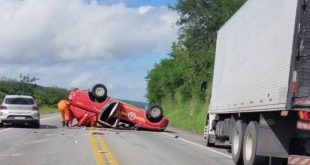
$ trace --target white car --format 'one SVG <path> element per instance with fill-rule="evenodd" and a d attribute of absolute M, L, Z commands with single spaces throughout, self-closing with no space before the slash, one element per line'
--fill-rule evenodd
<path fill-rule="evenodd" d="M 15 124 L 13 123 L 20 124 L 30 124 L 37 128 L 41 127 L 40 126 L 40 113 L 39 108 L 35 101 L 35 100 L 32 96 L 18 95 L 6 95 L 0 107 L 0 125 L 2 125 L 5 123 L 10 123 Z"/>

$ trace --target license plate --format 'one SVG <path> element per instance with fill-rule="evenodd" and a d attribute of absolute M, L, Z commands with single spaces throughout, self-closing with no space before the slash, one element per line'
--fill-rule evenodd
<path fill-rule="evenodd" d="M 25 117 L 15 117 L 15 119 L 25 119 Z"/>
<path fill-rule="evenodd" d="M 302 121 L 298 120 L 300 121 L 297 121 L 297 129 L 306 130 L 310 130 L 310 122 Z"/>

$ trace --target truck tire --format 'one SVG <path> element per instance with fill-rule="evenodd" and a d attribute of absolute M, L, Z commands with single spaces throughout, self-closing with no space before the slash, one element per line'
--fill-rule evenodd
<path fill-rule="evenodd" d="M 244 165 L 261 165 L 266 164 L 266 157 L 256 155 L 257 144 L 258 134 L 258 123 L 255 121 L 251 121 L 248 125 L 246 131 L 245 131 L 243 147 L 243 159 Z"/>
<path fill-rule="evenodd" d="M 154 122 L 159 122 L 163 117 L 163 111 L 161 107 L 159 106 L 153 106 L 146 111 L 146 116 L 149 121 Z"/>
<path fill-rule="evenodd" d="M 247 125 L 243 122 L 240 120 L 238 120 L 235 125 L 232 136 L 232 157 L 234 162 L 238 165 L 243 165 L 243 141 Z"/>
<path fill-rule="evenodd" d="M 107 95 L 107 88 L 102 84 L 96 84 L 96 86 L 95 84 L 91 90 L 91 93 L 94 98 L 98 100 L 103 101 L 106 99 Z"/>

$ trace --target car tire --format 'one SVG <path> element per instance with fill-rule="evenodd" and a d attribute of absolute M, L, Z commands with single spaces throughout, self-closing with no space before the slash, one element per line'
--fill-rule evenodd
<path fill-rule="evenodd" d="M 154 122 L 159 122 L 163 117 L 163 109 L 159 106 L 156 105 L 151 107 L 146 111 L 146 116 L 149 121 Z"/>
<path fill-rule="evenodd" d="M 33 127 L 36 128 L 40 128 L 40 121 L 39 121 L 35 123 L 34 123 Z"/>
<path fill-rule="evenodd" d="M 102 84 L 96 84 L 96 86 L 95 84 L 91 90 L 91 93 L 92 95 L 95 99 L 101 101 L 99 102 L 103 102 L 106 99 L 107 95 L 107 91 L 108 93 L 106 86 L 105 86 Z"/>
<path fill-rule="evenodd" d="M 232 137 L 231 149 L 233 161 L 238 165 L 243 165 L 243 142 L 244 136 L 246 129 L 247 126 L 246 123 L 245 123 L 240 120 L 238 120 L 233 130 Z"/>
<path fill-rule="evenodd" d="M 253 121 L 248 124 L 244 137 L 243 148 L 243 159 L 244 165 L 261 165 L 266 164 L 266 157 L 257 155 L 256 152 L 257 148 L 258 130 L 259 125 L 258 124 L 256 121 Z"/>

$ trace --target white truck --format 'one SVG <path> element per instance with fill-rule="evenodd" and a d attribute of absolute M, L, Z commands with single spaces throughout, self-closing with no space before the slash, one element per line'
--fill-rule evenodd
<path fill-rule="evenodd" d="M 231 145 L 232 157 L 235 163 L 248 165 L 259 164 L 286 164 L 297 165 L 310 164 L 310 4 L 309 0 L 248 0 L 217 33 L 216 53 L 211 100 L 207 119 L 205 136 L 207 140 L 207 145 L 212 146 L 224 143 Z"/>

